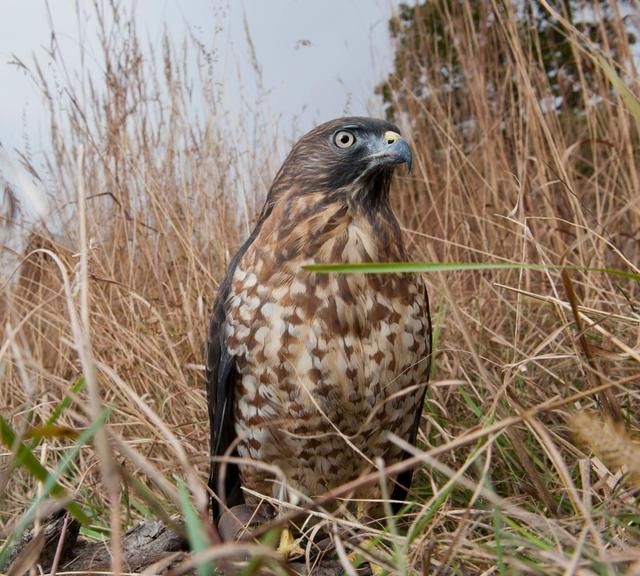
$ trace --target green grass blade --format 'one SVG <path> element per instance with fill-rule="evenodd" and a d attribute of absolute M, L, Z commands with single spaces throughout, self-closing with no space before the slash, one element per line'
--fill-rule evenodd
<path fill-rule="evenodd" d="M 16 450 L 15 466 L 24 466 L 31 474 L 35 478 L 41 482 L 45 483 L 51 480 L 52 477 L 27 446 L 21 442 L 17 441 L 15 433 L 9 424 L 0 416 L 0 443 L 4 445 L 11 450 Z M 84 525 L 89 523 L 89 516 L 78 503 L 72 501 L 67 504 L 66 508 L 72 516 Z M 53 482 L 48 492 L 57 498 L 64 499 L 68 497 L 64 488 L 57 482 L 56 477 L 53 477 Z M 78 442 L 83 437 L 81 433 Z"/>
<path fill-rule="evenodd" d="M 192 552 L 197 553 L 207 549 L 210 545 L 206 535 L 206 531 L 201 524 L 200 518 L 192 503 L 184 479 L 178 478 L 178 485 L 177 485 L 189 542 Z M 220 574 L 209 559 L 198 564 L 197 569 L 198 576 L 217 576 Z"/>
<path fill-rule="evenodd" d="M 93 422 L 79 436 L 77 440 L 64 455 L 52 474 L 45 472 L 46 476 L 41 491 L 21 518 L 12 534 L 10 534 L 0 550 L 0 566 L 4 565 L 12 543 L 15 537 L 22 534 L 35 517 L 38 506 L 50 495 L 64 495 L 65 491 L 59 483 L 58 478 L 62 476 L 66 470 L 75 459 L 81 449 L 105 423 L 110 413 L 110 408 L 104 408 Z M 7 432 L 15 437 L 12 429 L 0 418 L 2 425 L 2 440 L 8 439 Z M 80 511 L 83 518 L 78 520 L 84 523 L 89 523 L 89 518 L 76 503 L 76 511 Z M 71 513 L 71 507 L 67 504 L 67 508 Z"/>
<path fill-rule="evenodd" d="M 46 422 L 47 425 L 55 424 L 61 415 L 71 404 L 73 400 L 71 396 L 67 394 L 54 409 Z M 71 387 L 71 392 L 75 395 L 79 394 L 86 386 L 86 381 L 84 377 L 82 377 Z"/>
<path fill-rule="evenodd" d="M 561 269 L 562 266 L 512 263 L 491 263 L 481 262 L 475 263 L 453 262 L 385 262 L 385 263 L 317 264 L 304 266 L 305 270 L 324 273 L 330 272 L 341 273 L 367 273 L 371 274 L 439 272 L 454 271 L 516 269 L 531 269 L 536 270 Z"/>
<path fill-rule="evenodd" d="M 552 550 L 554 546 L 553 542 L 550 540 L 545 540 L 540 534 L 536 534 L 519 523 L 507 516 L 503 516 L 502 521 L 507 525 L 516 533 L 522 537 L 527 542 L 528 546 L 541 550 L 546 551 Z"/>
<path fill-rule="evenodd" d="M 253 555 L 239 574 L 239 576 L 253 576 L 258 573 L 258 572 L 265 562 L 265 558 L 260 555 Z M 278 544 L 282 530 L 276 529 L 271 529 L 260 539 L 260 543 L 269 548 L 273 548 L 275 549 Z"/>
<path fill-rule="evenodd" d="M 601 273 L 633 280 L 640 281 L 640 274 L 612 268 L 595 268 L 572 266 L 499 262 L 501 263 L 481 262 L 387 262 L 383 263 L 361 263 L 339 264 L 335 263 L 306 265 L 304 269 L 311 272 L 328 273 L 363 273 L 367 274 L 412 273 L 424 273 L 458 271 L 511 270 L 532 270 L 539 271 L 568 269 L 579 271 Z"/>
<path fill-rule="evenodd" d="M 494 534 L 494 538 L 496 558 L 496 563 L 499 574 L 502 576 L 506 575 L 504 557 L 504 551 L 502 541 L 503 525 L 502 518 L 502 514 L 498 507 L 494 506 L 492 511 L 492 515 Z"/>

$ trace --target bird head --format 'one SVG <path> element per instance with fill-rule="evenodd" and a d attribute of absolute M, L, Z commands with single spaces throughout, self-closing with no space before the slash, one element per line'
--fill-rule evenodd
<path fill-rule="evenodd" d="M 292 181 L 297 184 L 301 193 L 316 193 L 321 190 L 367 209 L 373 209 L 386 203 L 392 174 L 397 166 L 404 163 L 411 170 L 412 154 L 409 145 L 401 136 L 397 126 L 382 120 L 363 117 L 346 117 L 333 120 L 316 127 L 300 139 L 294 146 L 275 179 L 270 195 L 276 197 L 279 190 L 289 188 Z"/>

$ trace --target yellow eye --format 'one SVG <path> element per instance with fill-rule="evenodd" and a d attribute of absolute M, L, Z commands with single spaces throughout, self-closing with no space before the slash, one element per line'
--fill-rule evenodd
<path fill-rule="evenodd" d="M 334 137 L 334 143 L 340 148 L 347 148 L 353 145 L 355 141 L 355 136 L 351 132 L 342 130 L 336 133 Z"/>

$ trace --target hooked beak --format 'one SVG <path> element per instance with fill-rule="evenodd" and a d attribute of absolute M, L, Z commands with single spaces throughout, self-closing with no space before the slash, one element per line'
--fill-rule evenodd
<path fill-rule="evenodd" d="M 412 162 L 412 152 L 407 142 L 397 132 L 391 131 L 387 131 L 382 139 L 378 138 L 370 144 L 371 153 L 367 158 L 378 166 L 392 166 L 404 163 L 407 164 L 408 172 L 411 172 Z"/>

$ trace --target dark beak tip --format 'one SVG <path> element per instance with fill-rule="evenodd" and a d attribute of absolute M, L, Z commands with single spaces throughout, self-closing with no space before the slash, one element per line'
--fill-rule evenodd
<path fill-rule="evenodd" d="M 411 148 L 408 143 L 404 140 L 402 140 L 400 145 L 400 149 L 399 154 L 402 161 L 406 164 L 407 168 L 407 173 L 410 174 L 412 169 L 412 165 L 413 161 Z"/>

